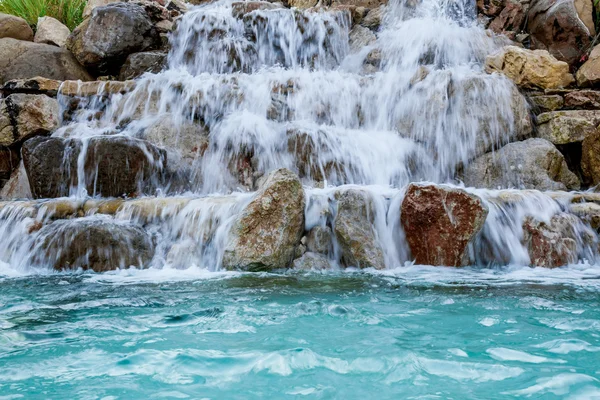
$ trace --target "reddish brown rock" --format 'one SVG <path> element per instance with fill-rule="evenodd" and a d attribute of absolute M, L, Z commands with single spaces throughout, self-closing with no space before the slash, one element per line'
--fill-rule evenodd
<path fill-rule="evenodd" d="M 583 175 L 587 183 L 594 185 L 600 184 L 600 130 L 597 130 L 585 138 L 582 143 L 582 151 L 581 166 Z"/>
<path fill-rule="evenodd" d="M 575 91 L 568 93 L 564 96 L 564 108 L 578 109 L 595 110 L 600 109 L 600 91 L 588 90 L 582 90 L 580 91 Z"/>
<path fill-rule="evenodd" d="M 490 23 L 489 28 L 496 33 L 517 32 L 522 30 L 529 7 L 529 3 L 512 0 L 508 0 L 504 8 L 496 18 Z"/>
<path fill-rule="evenodd" d="M 401 220 L 412 255 L 418 264 L 442 266 L 467 266 L 470 262 L 468 246 L 483 226 L 488 213 L 487 207 L 478 197 L 460 189 L 430 184 L 411 184 L 408 188 L 401 207 Z"/>
<path fill-rule="evenodd" d="M 571 214 L 561 213 L 552 217 L 549 223 L 539 221 L 530 217 L 526 218 L 523 224 L 524 238 L 524 244 L 528 251 L 531 265 L 534 266 L 553 268 L 566 265 L 577 261 L 577 236 L 575 229 L 579 222 L 578 218 Z"/>

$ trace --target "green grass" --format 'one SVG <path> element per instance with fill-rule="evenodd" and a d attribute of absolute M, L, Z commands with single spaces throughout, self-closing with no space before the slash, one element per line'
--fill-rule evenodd
<path fill-rule="evenodd" d="M 64 24 L 72 30 L 83 21 L 82 14 L 88 0 L 0 0 L 0 12 L 15 15 L 25 19 L 33 28 L 37 23 L 38 17 L 49 16 L 55 18 Z"/>

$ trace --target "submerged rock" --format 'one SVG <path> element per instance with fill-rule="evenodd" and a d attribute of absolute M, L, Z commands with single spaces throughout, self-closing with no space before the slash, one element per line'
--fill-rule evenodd
<path fill-rule="evenodd" d="M 502 188 L 534 189 L 543 190 L 570 190 L 579 189 L 580 185 L 577 176 L 570 171 L 564 158 L 558 149 L 547 140 L 537 138 L 509 144 L 494 152 L 486 154 L 474 160 L 464 169 L 462 177 L 466 186 L 495 189 Z"/>
<path fill-rule="evenodd" d="M 67 41 L 67 47 L 75 56 L 81 64 L 99 74 L 117 74 L 129 54 L 146 50 L 158 45 L 160 41 L 160 37 L 148 15 L 142 6 L 131 3 L 117 3 L 95 8 L 92 12 L 91 16 L 75 29 Z"/>
<path fill-rule="evenodd" d="M 33 31 L 27 22 L 22 18 L 12 15 L 0 13 L 0 38 L 11 38 L 23 41 L 32 41 L 34 37 Z"/>
<path fill-rule="evenodd" d="M 465 266 L 471 264 L 471 258 L 469 252 L 469 246 L 484 224 L 489 210 L 480 198 L 461 189 L 429 184 L 411 184 L 408 188 L 401 207 L 401 222 L 413 257 L 418 264 L 441 266 Z"/>
<path fill-rule="evenodd" d="M 223 257 L 223 267 L 227 269 L 237 269 L 250 271 L 279 269 L 290 267 L 304 230 L 304 210 L 305 200 L 303 188 L 298 177 L 288 170 L 284 169 L 279 169 L 268 174 L 256 195 L 235 222 L 230 232 L 228 241 Z"/>
<path fill-rule="evenodd" d="M 334 232 L 341 251 L 341 259 L 346 266 L 364 268 L 385 269 L 385 263 L 383 250 L 378 240 L 378 236 L 374 226 L 375 212 L 373 201 L 368 192 L 354 189 L 349 189 L 337 194 L 337 213 L 334 223 Z"/>
<path fill-rule="evenodd" d="M 109 218 L 100 218 L 94 217 L 68 220 L 59 220 L 45 226 L 36 233 L 37 239 L 33 251 L 33 265 L 48 265 L 56 270 L 77 269 L 92 270 L 96 272 L 102 272 L 122 268 L 146 266 L 153 256 L 154 246 L 150 236 L 143 229 L 128 222 L 116 221 Z"/>

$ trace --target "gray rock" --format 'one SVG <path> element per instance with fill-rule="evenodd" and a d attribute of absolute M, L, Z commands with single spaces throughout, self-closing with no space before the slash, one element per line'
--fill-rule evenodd
<path fill-rule="evenodd" d="M 54 18 L 50 17 L 40 17 L 38 20 L 36 33 L 34 38 L 34 42 L 58 46 L 59 47 L 65 47 L 67 39 L 71 32 L 70 32 L 69 28 Z"/>
<path fill-rule="evenodd" d="M 304 212 L 305 198 L 303 188 L 298 177 L 288 170 L 284 169 L 279 169 L 268 174 L 260 189 L 252 200 L 235 222 L 229 234 L 229 238 L 223 257 L 223 267 L 227 269 L 237 269 L 250 271 L 279 269 L 289 267 L 293 261 L 296 250 L 300 242 L 304 228 Z"/>
<path fill-rule="evenodd" d="M 129 3 L 115 3 L 93 9 L 90 17 L 77 27 L 68 38 L 67 47 L 75 56 L 79 62 L 87 68 L 101 75 L 116 75 L 129 54 L 144 51 L 159 45 L 160 41 L 159 35 L 147 13 L 140 5 Z"/>
<path fill-rule="evenodd" d="M 33 31 L 27 22 L 22 18 L 12 15 L 0 13 L 0 38 L 11 38 L 24 41 L 32 41 L 34 37 Z"/>
<path fill-rule="evenodd" d="M 16 143 L 20 143 L 31 137 L 38 135 L 43 135 L 51 132 L 58 128 L 59 122 L 59 106 L 57 100 L 44 95 L 13 94 L 4 99 L 0 100 L 0 146 L 10 146 Z"/>
<path fill-rule="evenodd" d="M 360 24 L 372 30 L 377 30 L 381 23 L 385 7 L 381 6 L 376 8 L 371 9 L 363 19 Z"/>
<path fill-rule="evenodd" d="M 18 168 L 13 171 L 8 182 L 4 185 L 0 191 L 0 199 L 5 200 L 28 199 L 32 198 L 31 190 L 28 181 L 26 172 L 22 162 L 21 162 Z"/>
<path fill-rule="evenodd" d="M 293 268 L 299 270 L 326 270 L 331 268 L 331 265 L 328 259 L 324 256 L 320 254 L 308 252 L 293 261 Z"/>
<path fill-rule="evenodd" d="M 166 53 L 157 51 L 149 51 L 147 52 L 142 52 L 130 54 L 120 70 L 119 76 L 119 80 L 124 81 L 137 78 L 147 72 L 157 73 L 163 70 L 166 64 L 167 58 Z"/>
<path fill-rule="evenodd" d="M 564 157 L 552 143 L 543 139 L 535 138 L 520 142 L 510 143 L 493 153 L 488 153 L 476 159 L 465 168 L 463 175 L 465 185 L 475 187 L 496 189 L 512 187 L 522 189 L 555 190 L 570 190 L 579 189 L 580 185 L 578 178 L 568 168 Z"/>
<path fill-rule="evenodd" d="M 593 133 L 600 122 L 600 111 L 590 110 L 565 110 L 561 111 L 554 111 L 541 114 L 537 117 L 538 131 L 538 136 L 551 142 L 558 145 L 581 142 L 589 135 Z"/>
<path fill-rule="evenodd" d="M 72 54 L 68 50 L 50 45 L 17 40 L 9 38 L 0 39 L 0 84 L 17 79 L 27 79 L 40 76 L 45 78 L 58 80 L 62 81 L 67 80 L 78 80 L 87 81 L 92 80 L 91 75 L 80 65 Z"/>
<path fill-rule="evenodd" d="M 333 235 L 330 227 L 316 226 L 310 230 L 307 235 L 306 246 L 309 252 L 317 253 L 325 255 L 331 254 L 333 247 Z"/>
<path fill-rule="evenodd" d="M 338 201 L 337 206 L 337 214 L 335 218 L 334 227 L 335 236 L 341 249 L 341 257 L 344 264 L 350 267 L 384 269 L 385 265 L 383 250 L 378 240 L 378 236 L 374 226 L 375 209 L 369 193 L 354 189 L 349 189 L 337 194 Z"/>
<path fill-rule="evenodd" d="M 360 51 L 363 47 L 373 45 L 377 39 L 375 35 L 372 31 L 367 28 L 360 25 L 355 25 L 352 29 L 349 34 L 350 52 L 356 52 Z"/>

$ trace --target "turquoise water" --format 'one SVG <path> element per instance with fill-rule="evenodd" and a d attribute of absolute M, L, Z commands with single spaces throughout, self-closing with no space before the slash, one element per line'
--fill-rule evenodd
<path fill-rule="evenodd" d="M 59 274 L 0 277 L 0 399 L 101 399 L 199 398 L 222 399 L 283 398 L 355 399 L 422 398 L 432 399 L 571 398 L 600 398 L 600 268 L 576 266 L 552 271 L 526 268 L 488 270 L 409 267 L 381 273 L 277 274 L 211 274 L 196 270 L 172 270 L 122 271 L 106 274 Z"/>

